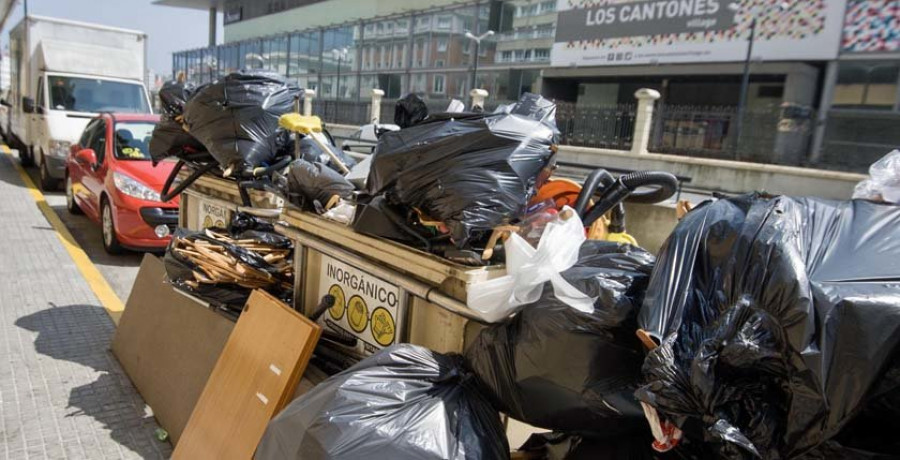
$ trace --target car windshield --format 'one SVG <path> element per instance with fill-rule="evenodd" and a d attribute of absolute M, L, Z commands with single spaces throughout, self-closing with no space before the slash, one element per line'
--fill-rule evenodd
<path fill-rule="evenodd" d="M 50 76 L 48 80 L 51 108 L 57 110 L 63 110 L 85 112 L 101 112 L 150 113 L 141 84 L 120 82 L 97 79 L 56 76 Z"/>
<path fill-rule="evenodd" d="M 148 146 L 155 124 L 154 122 L 142 121 L 135 121 L 133 122 L 117 122 L 115 132 L 115 158 L 122 160 L 151 160 Z"/>

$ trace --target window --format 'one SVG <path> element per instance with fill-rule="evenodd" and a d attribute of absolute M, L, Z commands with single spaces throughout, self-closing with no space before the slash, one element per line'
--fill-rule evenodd
<path fill-rule="evenodd" d="M 440 52 L 446 52 L 448 48 L 448 43 L 447 39 L 439 39 L 437 42 L 437 51 Z"/>
<path fill-rule="evenodd" d="M 554 28 L 552 24 L 546 24 L 542 25 L 538 25 L 535 31 L 535 36 L 539 38 L 552 37 L 554 34 Z"/>
<path fill-rule="evenodd" d="M 513 57 L 513 55 L 512 51 L 508 50 L 504 51 L 502 51 L 501 54 L 499 61 L 502 62 L 511 62 Z"/>
<path fill-rule="evenodd" d="M 80 138 L 78 143 L 78 147 L 82 149 L 89 148 L 89 143 L 91 140 L 91 136 L 95 130 L 96 126 L 99 121 L 96 119 L 89 122 L 82 134 Z"/>
<path fill-rule="evenodd" d="M 98 165 L 102 164 L 105 157 L 106 150 L 106 122 L 101 120 L 97 124 L 89 146 L 95 153 Z"/>
<path fill-rule="evenodd" d="M 538 8 L 539 8 L 537 4 L 527 5 L 519 6 L 516 12 L 516 17 L 522 17 L 533 16 L 538 14 Z"/>
<path fill-rule="evenodd" d="M 444 75 L 434 75 L 433 80 L 433 88 L 432 93 L 438 93 L 443 94 L 445 91 L 444 85 L 445 81 Z"/>
<path fill-rule="evenodd" d="M 435 60 L 435 62 L 434 66 L 437 67 L 444 67 L 445 60 Z"/>
<path fill-rule="evenodd" d="M 428 28 L 430 21 L 431 18 L 428 16 L 424 17 L 420 17 L 416 19 L 416 28 L 420 30 Z"/>
<path fill-rule="evenodd" d="M 138 113 L 150 113 L 141 84 L 127 83 L 96 79 L 73 77 L 51 76 L 49 80 L 49 91 L 50 101 L 52 109 L 82 112 L 95 112 L 108 111 Z"/>
<path fill-rule="evenodd" d="M 891 110 L 897 102 L 898 88 L 898 76 L 900 76 L 900 63 L 894 62 L 879 62 L 853 61 L 851 62 L 841 62 L 839 66 L 837 84 L 835 88 L 833 104 L 839 108 L 860 108 L 882 110 Z"/>
<path fill-rule="evenodd" d="M 556 0 L 548 0 L 540 3 L 539 9 L 541 14 L 549 13 L 556 11 Z"/>
<path fill-rule="evenodd" d="M 452 18 L 449 16 L 439 16 L 437 22 L 437 28 L 440 29 L 450 29 L 452 24 Z"/>
<path fill-rule="evenodd" d="M 42 76 L 38 78 L 37 85 L 37 97 L 36 101 L 37 107 L 43 109 L 45 105 L 44 102 L 44 81 Z"/>
<path fill-rule="evenodd" d="M 533 55 L 535 61 L 548 61 L 550 58 L 550 48 L 543 48 L 541 49 L 535 49 Z"/>
<path fill-rule="evenodd" d="M 115 124 L 115 147 L 114 154 L 116 159 L 127 160 L 150 160 L 149 146 L 149 142 L 156 124 L 151 122 L 120 122 Z"/>

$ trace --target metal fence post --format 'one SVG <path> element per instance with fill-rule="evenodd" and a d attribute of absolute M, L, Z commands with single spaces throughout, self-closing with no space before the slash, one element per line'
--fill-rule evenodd
<path fill-rule="evenodd" d="M 303 114 L 307 116 L 312 115 L 312 101 L 316 95 L 316 91 L 309 89 L 305 89 L 303 93 Z"/>
<path fill-rule="evenodd" d="M 660 93 L 654 89 L 642 88 L 635 92 L 635 96 L 638 101 L 635 120 L 631 153 L 636 154 L 644 154 L 648 153 L 648 146 L 649 142 L 653 116 L 654 102 L 660 98 Z"/>
<path fill-rule="evenodd" d="M 484 105 L 484 100 L 487 98 L 489 93 L 483 89 L 473 89 L 469 92 L 472 99 L 472 104 L 471 108 L 474 110 L 477 107 L 483 109 Z"/>
<path fill-rule="evenodd" d="M 385 93 L 382 89 L 371 89 L 371 97 L 370 122 L 376 124 L 380 123 L 381 105 L 382 99 Z"/>

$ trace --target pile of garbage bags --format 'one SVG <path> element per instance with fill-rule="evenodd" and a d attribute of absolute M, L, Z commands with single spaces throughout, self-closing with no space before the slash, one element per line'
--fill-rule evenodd
<path fill-rule="evenodd" d="M 287 133 L 277 127 L 280 115 L 293 111 L 295 101 L 303 93 L 297 86 L 287 83 L 279 74 L 263 71 L 239 71 L 208 84 L 197 86 L 175 82 L 166 83 L 160 91 L 163 112 L 160 122 L 155 128 L 150 144 L 151 155 L 155 163 L 170 156 L 196 161 L 198 152 L 207 153 L 211 158 L 203 160 L 217 162 L 222 168 L 243 172 L 254 168 L 273 164 L 277 158 L 291 153 L 293 146 Z"/>
<path fill-rule="evenodd" d="M 254 456 L 258 460 L 304 459 L 308 460 L 343 459 L 428 460 L 485 460 L 509 458 L 509 449 L 499 414 L 488 402 L 464 360 L 459 355 L 443 355 L 415 345 L 399 344 L 385 349 L 321 383 L 291 403 L 270 422 Z"/>
<path fill-rule="evenodd" d="M 488 327 L 467 347 L 466 355 L 476 373 L 484 382 L 500 411 L 531 425 L 547 429 L 605 437 L 627 433 L 647 431 L 642 409 L 633 395 L 639 385 L 644 352 L 634 332 L 637 328 L 637 316 L 655 259 L 653 255 L 638 247 L 603 241 L 587 241 L 581 247 L 577 263 L 561 274 L 565 280 L 596 301 L 592 312 L 579 311 L 557 298 L 551 284 L 546 282 L 540 299 L 524 307 L 511 319 Z"/>
<path fill-rule="evenodd" d="M 496 226 L 521 218 L 528 202 L 539 183 L 539 176 L 552 164 L 558 132 L 555 123 L 555 105 L 537 95 L 525 94 L 518 103 L 498 113 L 453 113 L 421 115 L 421 108 L 406 100 L 404 104 L 410 106 L 401 130 L 382 134 L 375 150 L 367 183 L 368 193 L 373 196 L 384 196 L 389 206 L 399 207 L 401 216 L 413 227 L 408 210 L 414 210 L 419 224 L 433 227 L 442 236 L 446 235 L 458 249 L 482 238 Z M 354 227 L 361 232 L 379 234 L 371 225 L 359 224 Z M 427 235 L 434 231 L 418 232 Z"/>
<path fill-rule="evenodd" d="M 805 454 L 827 458 L 837 455 L 854 457 L 864 452 L 894 456 L 900 455 L 899 443 L 884 429 L 900 416 L 900 284 L 900 208 L 861 200 L 840 202 L 820 199 L 749 195 L 707 203 L 684 216 L 660 252 L 639 318 L 640 326 L 659 342 L 643 364 L 644 384 L 637 392 L 638 398 L 683 432 L 683 438 L 699 442 L 707 454 L 727 458 L 794 458 Z"/>

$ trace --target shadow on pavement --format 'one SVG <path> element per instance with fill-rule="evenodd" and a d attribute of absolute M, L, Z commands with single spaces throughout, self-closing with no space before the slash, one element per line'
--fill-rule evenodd
<path fill-rule="evenodd" d="M 115 327 L 103 308 L 87 305 L 75 305 L 56 307 L 51 304 L 50 308 L 20 318 L 15 322 L 16 326 L 38 333 L 34 343 L 37 352 L 55 359 L 73 362 L 96 370 L 100 375 L 94 382 L 71 388 L 68 404 L 68 409 L 74 409 L 67 417 L 87 415 L 101 423 L 114 441 L 144 458 L 167 458 L 171 453 L 171 444 L 156 441 L 154 437 L 157 425 L 153 417 L 145 413 L 144 403 L 109 349 Z"/>

